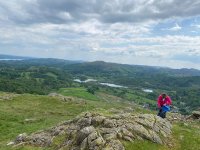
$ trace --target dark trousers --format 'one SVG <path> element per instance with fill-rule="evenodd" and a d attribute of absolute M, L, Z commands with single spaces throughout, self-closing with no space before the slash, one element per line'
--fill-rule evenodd
<path fill-rule="evenodd" d="M 166 118 L 166 111 L 163 111 L 162 108 L 160 108 L 158 113 L 158 117 L 159 116 L 162 118 Z"/>

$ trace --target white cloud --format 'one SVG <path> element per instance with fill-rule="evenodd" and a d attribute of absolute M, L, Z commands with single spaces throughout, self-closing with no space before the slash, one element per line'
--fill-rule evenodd
<path fill-rule="evenodd" d="M 190 26 L 200 29 L 200 24 L 193 24 Z"/>
<path fill-rule="evenodd" d="M 60 12 L 58 15 L 58 17 L 64 20 L 69 20 L 73 19 L 73 18 L 70 13 L 66 12 Z"/>
<path fill-rule="evenodd" d="M 170 28 L 169 30 L 173 31 L 177 31 L 182 29 L 183 28 L 176 23 L 174 27 Z"/>
<path fill-rule="evenodd" d="M 188 34 L 176 34 L 179 32 L 169 32 L 172 31 L 184 31 L 185 29 L 180 20 L 193 16 L 200 15 L 200 4 L 195 0 L 191 1 L 187 0 L 183 1 L 177 0 L 149 0 L 151 1 L 143 0 L 139 1 L 133 0 L 115 0 L 111 1 L 103 0 L 99 1 L 93 0 L 82 1 L 78 0 L 61 0 L 57 1 L 53 0 L 18 0 L 0 1 L 0 53 L 18 54 L 48 57 L 54 57 L 70 59 L 77 59 L 90 60 L 101 59 L 109 61 L 113 61 L 123 63 L 129 63 L 153 65 L 159 64 L 173 67 L 178 66 L 176 63 L 183 66 L 199 67 L 189 59 L 175 60 L 175 56 L 200 56 L 200 35 L 192 36 Z M 154 33 L 154 30 L 160 31 L 154 28 L 160 21 L 165 23 L 165 30 L 158 34 Z M 166 20 L 170 20 L 173 22 L 179 22 L 170 28 Z M 199 25 L 195 22 L 193 31 L 198 31 Z"/>

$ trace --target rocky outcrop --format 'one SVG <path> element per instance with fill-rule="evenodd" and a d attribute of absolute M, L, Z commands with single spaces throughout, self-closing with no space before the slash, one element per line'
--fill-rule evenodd
<path fill-rule="evenodd" d="M 0 95 L 0 102 L 1 100 L 5 101 L 10 100 L 14 100 L 12 99 L 16 97 L 19 96 L 18 94 L 8 93 L 4 93 Z"/>
<path fill-rule="evenodd" d="M 86 105 L 87 104 L 86 100 L 85 100 L 81 98 L 76 98 L 69 96 L 64 96 L 60 94 L 56 93 L 52 93 L 48 94 L 49 97 L 53 97 L 58 99 L 64 102 L 72 102 L 77 104 Z"/>
<path fill-rule="evenodd" d="M 200 120 L 200 111 L 193 111 L 191 115 L 186 118 L 188 120 Z"/>
<path fill-rule="evenodd" d="M 166 144 L 166 138 L 170 136 L 171 132 L 171 125 L 168 121 L 161 118 L 157 116 L 150 114 L 141 114 L 135 115 L 127 113 L 120 114 L 111 116 L 106 116 L 96 113 L 86 113 L 79 116 L 72 120 L 63 123 L 48 130 L 38 132 L 28 136 L 24 134 L 19 135 L 14 142 L 15 145 L 22 144 L 26 144 L 36 146 L 46 147 L 51 146 L 55 138 L 59 136 L 64 136 L 64 140 L 57 145 L 56 149 L 83 150 L 123 150 L 125 149 L 121 141 L 125 141 L 144 140 L 148 140 L 160 144 Z"/>
<path fill-rule="evenodd" d="M 63 95 L 56 93 L 51 93 L 47 96 L 51 97 L 55 97 L 61 100 L 66 102 L 70 101 L 74 101 L 74 98 L 72 97 L 63 96 Z"/>
<path fill-rule="evenodd" d="M 185 115 L 183 115 L 179 113 L 168 113 L 167 115 L 167 119 L 171 122 L 186 122 L 187 120 L 186 121 L 187 116 Z"/>
<path fill-rule="evenodd" d="M 192 114 L 195 119 L 200 119 L 200 111 L 193 111 Z"/>

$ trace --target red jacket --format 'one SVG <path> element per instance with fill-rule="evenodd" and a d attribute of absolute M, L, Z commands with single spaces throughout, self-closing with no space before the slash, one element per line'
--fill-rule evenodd
<path fill-rule="evenodd" d="M 171 98 L 169 96 L 165 96 L 167 97 L 163 99 L 161 94 L 158 98 L 157 103 L 157 104 L 159 108 L 163 106 L 164 105 L 171 105 L 172 103 Z"/>

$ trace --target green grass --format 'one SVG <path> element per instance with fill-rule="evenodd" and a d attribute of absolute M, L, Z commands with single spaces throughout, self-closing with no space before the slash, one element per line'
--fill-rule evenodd
<path fill-rule="evenodd" d="M 125 96 L 126 99 L 132 101 L 136 102 L 137 103 L 146 103 L 155 105 L 156 103 L 157 102 L 152 100 L 139 96 L 132 93 L 126 93 Z"/>
<path fill-rule="evenodd" d="M 143 109 L 130 104 L 118 97 L 107 94 L 101 92 L 94 95 L 87 93 L 86 89 L 82 88 L 70 88 L 66 89 L 60 89 L 59 93 L 63 93 L 68 96 L 74 96 L 74 101 L 70 102 L 64 102 L 60 99 L 47 96 L 32 95 L 30 94 L 17 95 L 10 100 L 0 100 L 0 149 L 5 150 L 12 148 L 5 145 L 15 138 L 19 134 L 24 132 L 28 134 L 35 132 L 39 130 L 46 129 L 55 125 L 59 123 L 73 118 L 79 114 L 86 111 L 93 111 L 103 113 L 106 115 L 110 115 L 109 109 L 114 108 L 118 110 L 123 109 L 126 107 L 134 107 L 134 112 L 149 113 L 156 113 L 156 112 L 148 110 Z M 174 124 L 173 131 L 173 135 L 172 139 L 174 144 L 172 148 L 156 144 L 149 141 L 135 141 L 131 143 L 127 142 L 124 143 L 126 150 L 135 150 L 133 149 L 142 150 L 150 149 L 157 150 L 195 150 L 199 149 L 200 145 L 200 123 L 191 123 L 186 126 L 182 123 Z M 44 149 L 28 146 L 17 148 L 17 149 L 24 150 L 28 149 L 29 150 L 39 150 Z M 59 137 L 53 142 L 53 147 L 48 149 L 53 149 L 60 143 L 58 142 L 63 140 L 63 137 Z M 0 92 L 0 96 L 9 95 L 9 93 Z M 35 119 L 30 122 L 26 122 L 25 119 Z M 88 98 L 89 96 L 89 100 L 82 100 Z M 80 97 L 80 99 L 75 97 Z"/>
<path fill-rule="evenodd" d="M 146 98 L 145 94 L 143 93 L 134 91 L 134 89 L 122 89 L 118 88 L 112 89 L 105 89 L 101 88 L 101 92 L 104 93 L 110 94 L 111 95 L 115 95 L 121 97 L 123 99 L 127 100 L 131 102 L 133 102 L 140 105 L 147 104 L 151 105 L 150 106 L 150 108 L 154 109 L 157 105 L 156 103 L 158 102 L 155 100 L 150 99 Z"/>
<path fill-rule="evenodd" d="M 102 100 L 95 101 L 87 100 L 81 100 L 75 97 L 73 102 L 64 102 L 60 99 L 47 96 L 43 96 L 27 94 L 22 94 L 24 95 L 19 95 L 11 100 L 1 100 L 0 103 L 0 149 L 4 150 L 11 148 L 5 145 L 12 140 L 15 139 L 18 134 L 25 133 L 29 134 L 35 132 L 39 130 L 46 129 L 55 125 L 59 123 L 73 118 L 79 114 L 83 112 L 90 111 L 94 111 L 98 110 L 100 112 L 104 112 L 111 108 L 121 109 L 128 106 L 128 104 L 120 103 L 114 102 L 116 103 L 109 103 Z M 25 119 L 35 119 L 31 122 L 26 122 Z M 37 149 L 32 147 L 31 147 L 20 148 L 23 149 Z M 0 96 L 6 94 L 0 92 Z M 80 91 L 80 89 L 77 90 Z M 81 102 L 84 101 L 84 103 Z"/>
<path fill-rule="evenodd" d="M 197 123 L 190 123 L 186 125 L 183 123 L 181 123 L 174 125 L 173 132 L 175 138 L 177 142 L 177 149 L 180 150 L 199 150 L 200 148 L 200 124 L 199 122 Z"/>
<path fill-rule="evenodd" d="M 62 121 L 70 119 L 74 117 L 84 111 L 91 110 L 96 107 L 94 106 L 96 105 L 88 104 L 84 105 L 80 103 L 65 103 L 58 99 L 49 97 L 48 96 L 44 96 L 30 95 L 26 94 L 14 98 L 13 100 L 4 101 L 0 101 L 0 134 L 1 132 L 0 139 L 0 147 L 8 142 L 14 138 L 19 134 L 25 132 L 29 134 L 38 130 L 45 129 L 54 125 Z M 30 123 L 26 122 L 25 119 L 33 119 L 35 120 Z"/>
<path fill-rule="evenodd" d="M 161 145 L 154 143 L 153 143 L 149 141 L 137 141 L 139 140 L 132 142 L 124 142 L 125 149 L 128 150 L 167 150 L 166 146 Z"/>
<path fill-rule="evenodd" d="M 85 88 L 61 88 L 58 92 L 63 95 L 67 96 L 71 96 L 85 99 L 90 100 L 96 101 L 100 99 L 95 95 L 92 94 L 88 92 L 87 91 Z"/>
<path fill-rule="evenodd" d="M 190 123 L 186 125 L 183 124 L 185 123 L 176 123 L 178 124 L 174 124 L 172 131 L 173 131 L 172 138 L 173 139 L 170 139 L 172 146 L 173 147 L 169 147 L 165 146 L 150 142 L 151 141 L 135 141 L 131 143 L 132 142 L 124 142 L 124 147 L 125 145 L 126 150 L 199 150 L 200 148 L 200 132 L 199 127 L 200 129 L 200 123 Z"/>

